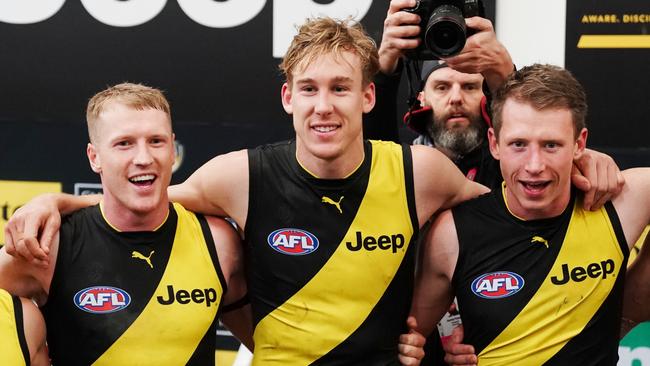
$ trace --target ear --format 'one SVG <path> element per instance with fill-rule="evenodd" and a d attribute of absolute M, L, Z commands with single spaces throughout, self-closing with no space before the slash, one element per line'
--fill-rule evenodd
<path fill-rule="evenodd" d="M 374 107 L 376 101 L 375 88 L 375 84 L 371 81 L 365 88 L 363 92 L 363 112 L 365 113 L 369 113 Z"/>
<path fill-rule="evenodd" d="M 576 159 L 580 157 L 584 152 L 586 148 L 586 144 L 588 135 L 588 131 L 585 127 L 580 132 L 578 137 L 576 141 L 574 153 L 574 159 Z"/>
<path fill-rule="evenodd" d="M 494 128 L 489 128 L 488 131 L 488 136 L 489 148 L 492 155 L 498 161 L 500 157 L 499 152 L 499 147 L 497 138 L 495 134 Z"/>
<path fill-rule="evenodd" d="M 281 93 L 281 97 L 284 110 L 289 114 L 292 114 L 292 91 L 290 86 L 285 82 L 282 86 Z"/>
<path fill-rule="evenodd" d="M 88 143 L 87 146 L 87 156 L 92 170 L 96 173 L 101 174 L 101 164 L 99 156 L 97 153 L 96 149 L 92 143 Z"/>

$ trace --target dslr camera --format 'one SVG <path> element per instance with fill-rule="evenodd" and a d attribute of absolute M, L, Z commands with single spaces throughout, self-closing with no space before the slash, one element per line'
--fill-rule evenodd
<path fill-rule="evenodd" d="M 435 59 L 454 56 L 463 49 L 467 37 L 473 34 L 472 30 L 467 28 L 464 19 L 475 16 L 484 17 L 485 12 L 482 0 L 417 0 L 416 6 L 401 10 L 417 14 L 421 19 L 420 25 L 421 31 L 419 37 L 423 41 L 416 49 L 406 52 L 406 56 L 411 59 L 420 60 Z"/>

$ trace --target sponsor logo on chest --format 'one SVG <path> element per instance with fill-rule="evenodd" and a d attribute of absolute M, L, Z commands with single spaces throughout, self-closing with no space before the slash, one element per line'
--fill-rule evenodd
<path fill-rule="evenodd" d="M 157 296 L 157 301 L 162 305 L 170 305 L 176 302 L 182 305 L 188 304 L 191 302 L 198 304 L 205 303 L 205 307 L 209 307 L 213 304 L 217 303 L 218 299 L 217 291 L 213 288 L 197 289 L 187 290 L 183 289 L 175 290 L 172 285 L 167 285 L 167 293 L 163 296 Z"/>
<path fill-rule="evenodd" d="M 306 255 L 312 253 L 318 249 L 319 241 L 317 237 L 311 233 L 305 230 L 290 228 L 284 228 L 273 231 L 267 238 L 267 243 L 275 250 L 283 254 L 296 256 L 299 255 Z"/>
<path fill-rule="evenodd" d="M 82 290 L 76 293 L 73 299 L 75 305 L 80 309 L 87 312 L 97 314 L 102 314 L 116 312 L 124 309 L 131 303 L 131 296 L 125 291 L 116 287 L 104 286 L 94 286 Z"/>
<path fill-rule="evenodd" d="M 556 285 L 564 285 L 570 281 L 577 282 L 581 282 L 589 278 L 599 278 L 605 279 L 610 275 L 615 278 L 614 270 L 615 272 L 615 263 L 611 258 L 603 261 L 591 263 L 584 267 L 580 266 L 576 266 L 570 269 L 568 264 L 562 264 L 561 269 L 562 271 L 560 275 L 552 276 L 551 278 L 551 282 Z"/>
<path fill-rule="evenodd" d="M 513 272 L 504 271 L 500 272 L 494 272 L 481 275 L 474 280 L 471 285 L 471 289 L 474 294 L 480 297 L 488 299 L 497 299 L 511 296 L 520 291 L 524 286 L 525 281 L 522 276 Z"/>
<path fill-rule="evenodd" d="M 360 231 L 356 231 L 356 241 L 352 242 L 346 242 L 346 247 L 351 251 L 357 251 L 364 249 L 368 251 L 381 250 L 391 251 L 395 253 L 404 247 L 405 239 L 402 234 L 386 235 L 379 235 L 378 237 L 370 236 L 364 236 Z"/>

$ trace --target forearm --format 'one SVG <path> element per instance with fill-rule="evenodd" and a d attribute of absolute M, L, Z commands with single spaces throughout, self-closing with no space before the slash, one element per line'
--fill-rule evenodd
<path fill-rule="evenodd" d="M 91 206 L 95 205 L 99 203 L 103 195 L 98 194 L 88 195 L 82 195 L 78 196 L 70 194 L 61 193 L 59 194 L 50 194 L 56 205 L 59 211 L 62 215 L 66 215 L 78 210 Z"/>
<path fill-rule="evenodd" d="M 623 318 L 637 322 L 650 321 L 650 236 L 648 236 L 638 255 L 635 260 L 628 268 L 626 275 L 623 310 Z"/>
<path fill-rule="evenodd" d="M 240 342 L 244 344 L 251 352 L 254 350 L 252 316 L 250 304 L 249 304 L 237 309 L 223 313 L 221 317 L 222 322 Z"/>
<path fill-rule="evenodd" d="M 488 68 L 482 72 L 486 83 L 491 93 L 494 94 L 500 87 L 504 85 L 509 75 L 515 71 L 515 67 L 508 51 L 501 45 L 494 59 L 494 63 Z"/>

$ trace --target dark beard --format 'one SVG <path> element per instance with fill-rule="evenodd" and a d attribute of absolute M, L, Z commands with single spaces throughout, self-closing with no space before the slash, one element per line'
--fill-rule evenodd
<path fill-rule="evenodd" d="M 449 130 L 444 127 L 444 122 L 437 121 L 435 117 L 430 129 L 430 136 L 435 146 L 446 150 L 456 156 L 449 157 L 453 159 L 466 155 L 479 146 L 484 140 L 486 131 L 483 125 L 483 121 L 479 118 L 472 118 L 468 127 L 462 130 Z"/>

